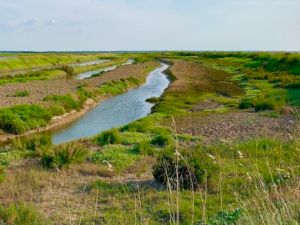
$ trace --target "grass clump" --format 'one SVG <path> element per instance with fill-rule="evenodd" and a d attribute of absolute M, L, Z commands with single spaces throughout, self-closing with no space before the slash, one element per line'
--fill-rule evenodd
<path fill-rule="evenodd" d="M 0 109 L 0 128 L 4 131 L 8 133 L 17 134 L 21 134 L 29 130 L 44 126 L 48 125 L 47 124 L 51 119 L 51 114 L 46 110 L 37 105 L 20 105 L 8 108 Z"/>
<path fill-rule="evenodd" d="M 141 82 L 137 79 L 133 77 L 130 77 L 126 79 L 122 79 L 118 81 L 113 81 L 104 83 L 99 89 L 99 93 L 102 94 L 114 95 L 118 95 L 123 93 L 127 91 L 130 88 L 137 87 L 140 83 Z"/>
<path fill-rule="evenodd" d="M 120 145 L 108 145 L 110 146 L 105 146 L 102 150 L 97 152 L 92 155 L 91 160 L 96 163 L 100 163 L 108 166 L 108 169 L 119 171 L 119 172 L 124 170 L 130 166 L 137 160 L 140 158 L 140 155 L 131 147 Z"/>
<path fill-rule="evenodd" d="M 61 68 L 61 70 L 65 72 L 67 77 L 67 78 L 71 78 L 75 75 L 74 68 L 68 65 L 63 65 Z"/>
<path fill-rule="evenodd" d="M 156 136 L 151 140 L 151 143 L 153 146 L 160 147 L 160 148 L 165 147 L 173 143 L 172 137 L 168 135 L 164 134 L 160 134 Z"/>
<path fill-rule="evenodd" d="M 101 146 L 104 146 L 112 144 L 119 144 L 121 141 L 119 134 L 119 133 L 118 129 L 111 129 L 113 130 L 106 131 L 102 133 L 96 137 L 96 143 Z"/>
<path fill-rule="evenodd" d="M 65 110 L 66 111 L 68 112 L 75 109 L 75 110 L 79 110 L 80 108 L 80 104 L 69 94 L 61 96 L 59 95 L 51 95 L 44 98 L 44 101 L 50 101 L 56 105 L 63 107 Z"/>
<path fill-rule="evenodd" d="M 0 206 L 0 224 L 11 225 L 44 225 L 49 224 L 49 221 L 46 221 L 37 211 L 34 207 L 30 205 L 26 205 L 23 203 L 19 204 L 12 204 L 8 206 Z"/>
<path fill-rule="evenodd" d="M 88 150 L 80 146 L 76 146 L 72 144 L 67 144 L 65 145 L 57 146 L 49 148 L 43 151 L 41 160 L 44 167 L 49 168 L 55 168 L 62 169 L 63 167 L 67 167 L 71 164 L 82 163 L 87 157 L 89 153 Z"/>

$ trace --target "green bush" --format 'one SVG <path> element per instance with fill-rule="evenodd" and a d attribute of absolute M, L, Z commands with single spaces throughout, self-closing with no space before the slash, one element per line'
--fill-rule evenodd
<path fill-rule="evenodd" d="M 76 110 L 80 109 L 80 104 L 69 94 L 65 95 L 62 95 L 64 96 L 58 95 L 51 95 L 44 98 L 44 101 L 50 101 L 56 104 L 57 105 L 61 106 L 68 112 L 74 109 Z"/>
<path fill-rule="evenodd" d="M 136 145 L 134 149 L 134 150 L 140 154 L 145 155 L 149 155 L 153 156 L 155 154 L 155 150 L 154 149 L 149 142 L 150 141 L 142 141 Z"/>
<path fill-rule="evenodd" d="M 34 207 L 30 205 L 26 205 L 22 203 L 20 204 L 14 204 L 4 207 L 5 206 L 0 206 L 0 224 L 11 225 L 44 225 L 49 224 L 48 220 L 47 223 L 44 218 L 40 215 Z"/>
<path fill-rule="evenodd" d="M 63 106 L 57 105 L 54 104 L 54 105 L 49 106 L 48 111 L 54 116 L 59 116 L 65 114 L 66 112 L 65 108 Z"/>
<path fill-rule="evenodd" d="M 160 134 L 156 136 L 151 140 L 151 144 L 158 147 L 164 147 L 171 144 L 172 142 L 172 138 L 168 135 L 162 134 Z"/>
<path fill-rule="evenodd" d="M 64 167 L 68 167 L 71 164 L 78 163 L 82 163 L 87 157 L 89 153 L 88 150 L 80 146 L 76 146 L 72 144 L 67 144 L 65 145 L 57 146 L 44 150 L 42 154 L 42 163 L 44 167 L 49 168 L 58 168 L 60 169 Z"/>
<path fill-rule="evenodd" d="M 243 99 L 239 105 L 239 108 L 242 109 L 246 109 L 253 108 L 254 106 L 253 100 L 251 99 Z"/>
<path fill-rule="evenodd" d="M 13 97 L 24 97 L 29 96 L 29 92 L 26 90 L 22 91 L 18 91 L 11 96 Z"/>
<path fill-rule="evenodd" d="M 153 175 L 156 181 L 165 185 L 171 185 L 171 187 L 176 187 L 176 177 L 177 179 L 176 170 L 176 166 L 178 166 L 178 179 L 180 187 L 186 189 L 192 188 L 196 188 L 204 179 L 206 174 L 205 173 L 205 168 L 202 168 L 200 159 L 193 157 L 184 158 L 180 156 L 177 163 L 175 155 L 170 153 L 163 153 L 158 159 L 156 163 L 153 168 Z"/>
<path fill-rule="evenodd" d="M 100 134 L 96 137 L 96 143 L 101 146 L 103 146 L 113 144 L 119 144 L 121 141 L 119 134 L 119 133 L 118 129 L 111 129 L 113 130 L 106 131 Z"/>
<path fill-rule="evenodd" d="M 18 139 L 13 140 L 12 145 L 13 148 L 16 149 L 24 151 L 30 150 L 28 151 L 36 151 L 42 149 L 42 148 L 51 146 L 52 144 L 51 136 L 47 134 L 43 134 L 39 135 L 35 135 Z"/>
<path fill-rule="evenodd" d="M 20 134 L 32 129 L 33 129 L 47 125 L 48 123 L 51 119 L 52 115 L 46 110 L 36 105 L 17 105 L 19 106 L 9 107 L 11 108 L 0 109 L 0 129 L 1 129 L 6 132 L 16 134 Z"/>
<path fill-rule="evenodd" d="M 221 225 L 219 224 L 226 225 L 235 225 L 242 215 L 243 211 L 243 210 L 239 208 L 233 211 L 221 211 L 219 212 L 213 217 L 208 220 L 207 225 Z"/>

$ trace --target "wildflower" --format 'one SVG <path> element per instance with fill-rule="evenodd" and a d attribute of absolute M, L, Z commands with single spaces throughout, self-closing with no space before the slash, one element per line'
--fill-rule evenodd
<path fill-rule="evenodd" d="M 249 175 L 251 174 L 247 173 L 248 180 L 251 181 L 254 179 Z"/>
<path fill-rule="evenodd" d="M 113 167 L 111 163 L 105 160 L 102 162 L 105 163 L 108 165 L 108 169 L 109 171 L 113 171 Z"/>
<path fill-rule="evenodd" d="M 225 143 L 229 143 L 230 142 L 224 139 L 220 139 L 221 141 Z"/>
<path fill-rule="evenodd" d="M 208 153 L 207 152 L 208 157 L 214 160 L 216 160 L 216 157 Z"/>
<path fill-rule="evenodd" d="M 239 151 L 237 151 L 237 152 L 239 156 L 239 158 L 243 158 L 243 154 Z"/>

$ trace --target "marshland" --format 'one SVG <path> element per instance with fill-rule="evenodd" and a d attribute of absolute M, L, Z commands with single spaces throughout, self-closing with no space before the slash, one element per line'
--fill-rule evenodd
<path fill-rule="evenodd" d="M 232 224 L 300 224 L 300 194 L 299 189 L 300 167 L 300 53 L 282 52 L 215 52 L 164 51 L 158 52 L 145 52 L 103 53 L 99 52 L 57 53 L 2 53 L 0 64 L 0 223 L 7 224 Z M 77 79 L 78 75 L 91 71 L 101 71 L 85 79 Z"/>

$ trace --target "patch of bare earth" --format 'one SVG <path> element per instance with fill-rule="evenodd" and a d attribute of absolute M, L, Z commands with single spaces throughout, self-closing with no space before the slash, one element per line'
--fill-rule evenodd
<path fill-rule="evenodd" d="M 278 138 L 284 140 L 291 140 L 297 133 L 297 129 L 299 129 L 299 124 L 291 115 L 285 115 L 280 118 L 272 118 L 265 116 L 260 113 L 241 111 L 235 111 L 222 114 L 213 113 L 205 115 L 190 114 L 183 117 L 179 117 L 175 118 L 176 123 L 179 133 L 186 133 L 203 137 L 205 142 L 210 143 L 220 142 L 221 140 L 230 141 L 246 140 L 253 138 L 261 138 L 265 137 L 274 138 Z"/>
<path fill-rule="evenodd" d="M 24 83 L 8 84 L 0 87 L 0 107 L 7 107 L 16 105 L 21 104 L 38 104 L 43 105 L 46 103 L 42 100 L 47 96 L 52 95 L 62 95 L 75 93 L 78 85 L 82 84 L 86 84 L 88 87 L 95 88 L 99 86 L 105 82 L 115 80 L 119 80 L 123 78 L 134 77 L 140 79 L 144 78 L 147 74 L 149 68 L 153 68 L 159 65 L 155 62 L 146 62 L 148 63 L 128 65 L 120 67 L 115 70 L 105 73 L 98 77 L 77 81 L 79 80 L 66 79 L 46 81 L 32 81 Z M 23 97 L 9 97 L 17 92 L 25 90 L 29 92 L 29 96 Z"/>

